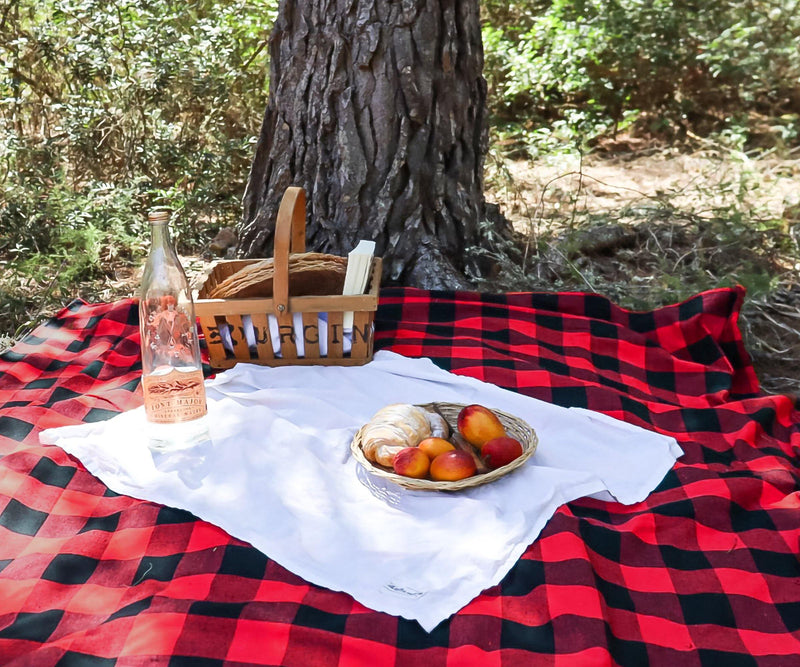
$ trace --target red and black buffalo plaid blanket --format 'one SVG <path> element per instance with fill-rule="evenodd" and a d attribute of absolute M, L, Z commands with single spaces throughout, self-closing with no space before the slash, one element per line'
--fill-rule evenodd
<path fill-rule="evenodd" d="M 585 498 L 562 507 L 500 585 L 489 589 L 430 634 L 411 622 L 367 609 L 348 596 L 311 585 L 249 546 L 187 513 L 113 493 L 60 449 L 39 445 L 38 434 L 43 428 L 104 419 L 141 403 L 137 308 L 132 300 L 93 305 L 76 301 L 0 358 L 0 665 L 231 665 L 497 667 L 552 665 L 786 666 L 800 663 L 800 416 L 791 397 L 761 395 L 736 323 L 743 291 L 722 288 L 652 312 L 629 312 L 596 295 L 532 293 L 499 295 L 383 289 L 377 318 L 376 345 L 409 356 L 430 356 L 439 366 L 561 405 L 590 408 L 675 437 L 686 453 L 646 501 L 632 507 Z"/>

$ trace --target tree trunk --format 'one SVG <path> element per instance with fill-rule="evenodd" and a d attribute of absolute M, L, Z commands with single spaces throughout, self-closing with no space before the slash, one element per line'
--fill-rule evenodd
<path fill-rule="evenodd" d="M 270 95 L 245 194 L 239 252 L 243 257 L 270 256 L 276 211 L 284 191 L 290 185 L 304 186 L 308 197 L 307 239 L 309 249 L 346 256 L 359 239 L 372 239 L 384 261 L 386 283 L 433 288 L 467 287 L 464 250 L 479 243 L 479 221 L 483 213 L 483 161 L 487 143 L 486 98 L 478 0 L 282 0 L 271 40 Z"/>

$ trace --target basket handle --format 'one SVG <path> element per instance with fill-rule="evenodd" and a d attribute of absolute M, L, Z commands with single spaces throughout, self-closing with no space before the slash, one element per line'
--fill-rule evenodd
<path fill-rule="evenodd" d="M 273 302 L 276 315 L 280 315 L 288 312 L 289 278 L 289 252 L 297 253 L 305 251 L 306 200 L 304 188 L 292 186 L 286 189 L 280 204 L 277 216 L 274 240 L 274 260 Z"/>

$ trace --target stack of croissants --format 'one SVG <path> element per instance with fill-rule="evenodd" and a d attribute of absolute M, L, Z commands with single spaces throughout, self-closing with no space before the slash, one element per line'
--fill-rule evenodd
<path fill-rule="evenodd" d="M 379 410 L 362 430 L 362 451 L 368 460 L 390 468 L 395 455 L 402 449 L 416 446 L 427 437 L 437 437 L 447 439 L 450 433 L 450 427 L 442 415 L 415 405 L 414 404 L 390 404 Z"/>

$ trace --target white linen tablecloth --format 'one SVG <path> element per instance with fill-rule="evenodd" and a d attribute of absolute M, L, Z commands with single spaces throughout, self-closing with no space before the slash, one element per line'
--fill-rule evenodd
<path fill-rule="evenodd" d="M 209 412 L 209 439 L 187 450 L 159 452 L 149 449 L 143 407 L 105 421 L 42 431 L 41 442 L 62 447 L 114 491 L 190 511 L 252 545 L 307 581 L 349 594 L 367 607 L 416 620 L 429 631 L 503 578 L 560 505 L 589 494 L 629 504 L 641 501 L 652 491 L 682 453 L 675 440 L 587 410 L 566 409 L 440 369 L 427 359 L 412 359 L 382 350 L 365 366 L 286 366 L 274 368 L 242 363 L 206 382 Z M 537 452 L 518 470 L 492 483 L 453 493 L 408 490 L 369 474 L 352 458 L 349 447 L 354 434 L 380 407 L 393 402 L 423 403 L 434 401 L 477 403 L 509 412 L 526 420 L 540 436 Z"/>

